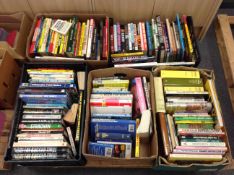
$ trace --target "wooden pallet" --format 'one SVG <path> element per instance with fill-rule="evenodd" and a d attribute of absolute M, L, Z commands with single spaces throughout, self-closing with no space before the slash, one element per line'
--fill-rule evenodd
<path fill-rule="evenodd" d="M 12 119 L 14 112 L 13 110 L 0 110 L 0 115 L 5 115 L 5 118 L 4 127 L 0 137 L 0 170 L 9 170 L 11 169 L 11 165 L 6 163 L 5 163 L 4 159 L 4 155 L 7 148 L 9 136 L 11 128 L 12 120 Z"/>
<path fill-rule="evenodd" d="M 218 21 L 217 21 L 215 30 L 216 32 L 217 43 L 219 48 L 220 53 L 226 81 L 227 83 L 229 94 L 231 101 L 233 110 L 234 112 L 234 41 L 232 32 L 231 27 L 232 24 L 234 24 L 234 16 L 228 16 L 225 14 L 220 14 L 222 15 L 218 15 Z"/>

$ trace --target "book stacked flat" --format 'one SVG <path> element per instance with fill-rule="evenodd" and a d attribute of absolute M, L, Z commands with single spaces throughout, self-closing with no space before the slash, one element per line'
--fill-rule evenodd
<path fill-rule="evenodd" d="M 110 26 L 110 38 L 111 52 L 112 62 L 116 65 L 120 64 L 133 63 L 158 62 L 156 63 L 179 62 L 196 62 L 199 56 L 198 50 L 194 33 L 193 28 L 193 21 L 191 16 L 182 15 L 181 18 L 177 13 L 175 21 L 170 22 L 168 18 L 164 21 L 158 16 L 150 21 L 135 23 L 129 23 L 125 25 L 121 25 L 120 23 L 116 23 Z"/>
<path fill-rule="evenodd" d="M 96 21 L 92 18 L 86 20 L 88 21 L 82 21 L 76 16 L 66 20 L 62 20 L 53 18 L 43 17 L 38 18 L 35 26 L 34 33 L 29 50 L 30 56 L 38 58 L 52 58 L 57 59 L 61 57 L 68 57 L 84 59 L 103 60 L 107 60 L 108 56 L 108 28 L 109 22 L 108 18 L 105 19 L 99 22 Z M 63 31 L 59 32 L 66 24 L 71 27 L 66 29 L 67 33 Z"/>
<path fill-rule="evenodd" d="M 145 77 L 135 77 L 132 81 L 119 77 L 105 77 L 103 78 L 94 78 L 92 84 L 93 86 L 89 104 L 91 112 L 91 120 L 90 124 L 91 136 L 88 148 L 90 154 L 99 155 L 109 157 L 128 158 L 135 157 L 139 157 L 139 151 L 140 141 L 136 130 L 139 124 L 142 114 L 141 110 L 147 110 L 147 105 L 151 105 L 147 101 L 149 98 L 149 93 L 148 84 Z M 145 95 L 145 94 L 147 94 L 147 100 Z"/>
<path fill-rule="evenodd" d="M 22 83 L 18 91 L 19 97 L 23 102 L 23 109 L 21 118 L 18 127 L 18 132 L 14 141 L 12 151 L 12 158 L 17 160 L 34 159 L 38 160 L 51 159 L 70 159 L 77 155 L 71 128 L 73 126 L 68 125 L 64 119 L 64 115 L 69 110 L 73 103 L 78 101 L 78 94 L 77 87 L 75 83 L 74 71 L 66 69 L 36 68 L 38 69 L 27 69 L 29 79 L 27 83 Z"/>
<path fill-rule="evenodd" d="M 157 105 L 159 116 L 164 146 L 165 155 L 167 156 L 169 161 L 181 161 L 188 162 L 186 161 L 199 162 L 214 162 L 222 160 L 227 151 L 227 146 L 225 141 L 225 132 L 222 130 L 223 124 L 221 113 L 216 105 L 217 101 L 214 97 L 212 93 L 214 93 L 214 87 L 211 79 L 205 80 L 200 77 L 200 71 L 185 71 L 165 70 L 161 70 L 161 77 L 155 77 L 155 81 L 156 89 L 159 88 L 165 93 L 156 95 Z M 204 87 L 203 81 L 205 85 Z"/>

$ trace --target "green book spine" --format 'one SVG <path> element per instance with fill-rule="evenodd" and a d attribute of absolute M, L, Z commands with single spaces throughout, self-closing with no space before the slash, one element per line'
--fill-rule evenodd
<path fill-rule="evenodd" d="M 191 117 L 175 117 L 175 120 L 201 120 L 208 121 L 212 121 L 215 119 L 212 117 L 199 117 L 193 116 Z"/>
<path fill-rule="evenodd" d="M 203 87 L 203 84 L 202 79 L 198 78 L 163 78 L 163 82 L 164 86 L 176 86 L 191 87 Z"/>
<path fill-rule="evenodd" d="M 177 127 L 179 129 L 212 129 L 215 127 L 211 124 L 178 124 Z"/>
<path fill-rule="evenodd" d="M 58 129 L 62 128 L 62 125 L 60 124 L 20 124 L 19 127 L 21 129 Z"/>
<path fill-rule="evenodd" d="M 72 52 L 73 44 L 73 40 L 75 31 L 76 21 L 76 17 L 74 17 L 72 21 L 72 26 L 71 26 L 68 40 L 67 51 L 66 51 L 69 56 Z"/>

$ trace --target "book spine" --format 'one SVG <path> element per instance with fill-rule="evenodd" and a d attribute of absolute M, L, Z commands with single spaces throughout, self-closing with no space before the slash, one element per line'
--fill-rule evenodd
<path fill-rule="evenodd" d="M 73 155 L 76 156 L 77 154 L 76 148 L 75 145 L 72 134 L 71 129 L 72 128 L 68 127 L 66 128 L 68 135 L 69 141 L 72 149 Z"/>
<path fill-rule="evenodd" d="M 125 50 L 128 51 L 129 51 L 129 40 L 128 29 L 128 25 L 129 24 L 125 25 Z"/>
<path fill-rule="evenodd" d="M 144 43 L 143 34 L 141 22 L 138 24 L 138 32 L 140 36 L 141 46 L 141 51 L 144 51 Z"/>
<path fill-rule="evenodd" d="M 161 70 L 161 77 L 164 78 L 200 78 L 200 72 L 198 71 L 183 71 L 167 70 Z"/>
<path fill-rule="evenodd" d="M 88 40 L 87 47 L 86 58 L 90 58 L 91 56 L 91 47 L 93 35 L 94 28 L 95 24 L 94 23 L 94 19 L 90 19 L 89 32 Z"/>
<path fill-rule="evenodd" d="M 183 34 L 180 20 L 179 15 L 178 13 L 176 16 L 176 20 L 178 28 L 179 37 L 181 46 L 181 57 L 183 61 L 185 50 L 185 44 L 183 38 Z"/>
<path fill-rule="evenodd" d="M 145 95 L 147 104 L 147 109 L 151 110 L 150 98 L 149 91 L 149 87 L 147 82 L 146 77 L 141 78 L 143 79 L 143 83 Z"/>
<path fill-rule="evenodd" d="M 81 122 L 82 108 L 84 104 L 83 101 L 83 91 L 80 91 L 79 100 L 79 107 L 77 115 L 77 123 L 76 132 L 75 141 L 78 142 L 80 141 L 80 134 Z"/>
<path fill-rule="evenodd" d="M 117 52 L 118 52 L 118 42 L 117 29 L 117 24 L 114 24 L 113 29 L 114 27 L 114 51 Z"/>
<path fill-rule="evenodd" d="M 138 51 L 138 41 L 137 30 L 137 26 L 138 25 L 134 24 L 134 50 L 137 51 Z"/>
<path fill-rule="evenodd" d="M 141 23 L 142 27 L 143 39 L 144 48 L 144 52 L 147 52 L 148 48 L 147 43 L 146 33 L 145 24 L 144 22 Z"/>
<path fill-rule="evenodd" d="M 90 21 L 88 18 L 85 32 L 83 46 L 81 47 L 83 47 L 82 51 L 82 55 L 85 56 L 86 56 L 87 51 L 87 47 L 89 35 L 90 23 L 91 19 Z"/>
<path fill-rule="evenodd" d="M 42 18 L 39 18 L 37 21 L 37 23 L 34 30 L 34 34 L 32 39 L 29 51 L 30 54 L 32 54 L 36 52 L 36 43 L 38 39 L 36 38 L 39 38 L 41 30 L 40 27 L 42 22 Z"/>
<path fill-rule="evenodd" d="M 167 128 L 166 123 L 165 114 L 163 113 L 159 113 L 159 117 L 161 129 L 162 136 L 164 148 L 164 152 L 167 157 L 170 153 L 170 149 L 169 140 Z"/>
<path fill-rule="evenodd" d="M 111 54 L 115 52 L 114 41 L 114 26 L 111 26 L 110 28 L 110 32 L 111 46 Z"/>
<path fill-rule="evenodd" d="M 132 23 L 130 23 L 131 35 L 131 40 L 132 50 L 135 50 L 135 44 L 134 46 L 135 41 L 134 36 L 134 24 Z"/>
<path fill-rule="evenodd" d="M 129 50 L 132 51 L 133 50 L 132 45 L 132 40 L 131 27 L 131 23 L 126 24 L 128 25 L 128 42 Z"/>
<path fill-rule="evenodd" d="M 214 146 L 215 147 L 216 146 L 221 147 L 225 147 L 226 146 L 225 142 L 180 142 L 180 145 L 183 146 Z"/>
<path fill-rule="evenodd" d="M 143 86 L 142 85 L 142 81 L 141 77 L 135 77 L 136 84 L 136 88 L 138 100 L 141 113 L 143 113 L 143 111 L 147 109 L 146 106 L 146 100 L 144 94 Z"/>
<path fill-rule="evenodd" d="M 149 22 L 150 21 L 146 21 L 145 26 L 146 24 L 146 33 L 147 39 L 148 51 L 148 55 L 151 56 L 152 56 L 153 48 L 152 40 L 152 36 L 151 33 L 152 35 L 151 28 Z"/>
<path fill-rule="evenodd" d="M 83 22 L 82 25 L 81 29 L 81 33 L 80 37 L 79 46 L 77 43 L 77 48 L 79 48 L 77 52 L 78 53 L 77 56 L 82 57 L 83 56 L 82 51 L 83 53 L 83 46 L 85 34 L 86 26 L 85 22 Z"/>
<path fill-rule="evenodd" d="M 118 52 L 121 52 L 121 33 L 120 24 L 119 23 L 115 24 L 117 25 L 117 48 Z"/>
<path fill-rule="evenodd" d="M 129 134 L 113 133 L 96 133 L 95 138 L 96 141 L 124 141 L 122 140 L 127 141 L 131 141 L 132 139 L 131 135 Z"/>
<path fill-rule="evenodd" d="M 187 40 L 189 51 L 190 56 L 192 53 L 193 55 L 193 48 L 190 36 L 190 33 L 188 28 L 186 16 L 184 14 L 182 17 L 183 23 L 184 21 L 185 32 Z"/>
<path fill-rule="evenodd" d="M 105 46 L 104 44 L 105 48 L 105 51 L 103 56 L 106 60 L 108 58 L 109 54 L 109 18 L 106 18 L 105 21 Z"/>
<path fill-rule="evenodd" d="M 97 29 L 95 26 L 94 31 L 92 45 L 91 54 L 92 58 L 96 59 L 97 58 L 96 51 L 97 46 L 96 48 L 97 42 Z"/>
<path fill-rule="evenodd" d="M 122 27 L 121 30 L 121 52 L 125 52 L 126 51 L 125 48 L 126 48 L 125 43 L 125 31 Z"/>
<path fill-rule="evenodd" d="M 45 18 L 43 22 L 43 24 L 40 38 L 38 45 L 38 50 L 36 51 L 41 52 L 42 44 L 43 44 L 45 35 L 46 29 L 48 18 Z"/>

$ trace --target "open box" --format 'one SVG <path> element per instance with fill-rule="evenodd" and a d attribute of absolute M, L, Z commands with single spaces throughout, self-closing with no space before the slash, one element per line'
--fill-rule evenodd
<path fill-rule="evenodd" d="M 88 58 L 87 60 L 83 59 L 79 59 L 79 57 L 75 58 L 64 57 L 54 58 L 47 58 L 45 57 L 50 55 L 46 54 L 41 55 L 43 58 L 41 59 L 34 58 L 37 56 L 41 56 L 39 55 L 34 54 L 30 54 L 29 51 L 32 40 L 34 33 L 35 28 L 37 23 L 37 20 L 41 17 L 46 17 L 50 18 L 66 20 L 66 19 L 70 19 L 75 16 L 76 16 L 80 23 L 81 22 L 86 22 L 88 18 L 89 19 L 92 18 L 96 21 L 94 22 L 99 22 L 102 20 L 107 19 L 105 18 L 109 19 L 106 15 L 102 14 L 92 14 L 68 13 L 39 13 L 41 14 L 37 14 L 34 19 L 33 24 L 31 27 L 31 30 L 28 37 L 27 42 L 26 54 L 27 58 L 29 58 L 30 61 L 36 61 L 34 60 L 41 61 L 58 61 L 67 62 L 71 61 L 78 62 L 84 62 L 88 63 L 91 67 L 96 68 L 107 67 L 108 63 L 109 55 L 109 46 L 106 48 L 108 48 L 107 53 L 108 51 L 108 58 L 102 60 L 102 57 L 100 61 L 99 60 L 95 60 L 91 58 L 90 61 Z M 109 40 L 109 25 L 107 30 L 108 32 L 107 37 L 108 35 L 108 42 Z"/>
<path fill-rule="evenodd" d="M 167 170 L 188 171 L 216 171 L 223 168 L 228 165 L 231 161 L 231 151 L 228 139 L 228 136 L 224 125 L 223 129 L 222 129 L 224 133 L 225 131 L 225 136 L 224 140 L 228 149 L 227 153 L 224 156 L 222 160 L 218 162 L 206 163 L 189 163 L 179 164 L 175 162 L 173 163 L 168 161 L 164 154 L 163 150 L 163 146 L 162 135 L 160 131 L 159 138 L 159 148 L 161 148 L 159 151 L 158 164 L 155 168 L 155 169 L 162 170 Z M 171 66 L 160 66 L 162 67 L 155 68 L 153 71 L 153 76 L 158 77 L 156 76 L 160 76 L 160 71 L 163 70 L 173 70 L 198 71 L 200 72 L 200 75 L 203 80 L 203 82 L 208 79 L 213 80 L 214 95 L 211 95 L 213 99 L 217 97 L 216 90 L 214 83 L 215 78 L 213 72 L 214 71 L 203 69 L 192 68 L 180 66 L 179 67 Z M 220 107 L 218 99 L 216 104 L 212 101 L 215 109 L 219 109 L 220 110 L 222 116 L 221 108 Z M 157 118 L 158 122 L 159 118 Z M 160 128 L 160 126 L 157 127 Z"/>
<path fill-rule="evenodd" d="M 87 161 L 86 167 L 126 167 L 131 168 L 135 167 L 140 168 L 152 167 L 155 162 L 157 158 L 158 151 L 157 134 L 155 122 L 155 112 L 154 91 L 153 77 L 150 71 L 132 69 L 130 68 L 110 68 L 104 69 L 94 70 L 90 72 L 88 76 L 87 89 L 87 98 L 86 115 L 85 128 L 83 144 L 83 149 L 82 151 Z M 138 158 L 123 159 L 123 158 L 112 158 L 100 156 L 93 155 L 88 153 L 89 132 L 90 120 L 91 120 L 89 103 L 92 90 L 92 81 L 94 78 L 115 76 L 116 75 L 122 75 L 126 78 L 131 79 L 138 76 L 145 76 L 149 80 L 150 84 L 150 94 L 152 110 L 153 131 L 149 141 L 142 141 L 140 145 L 140 157 Z"/>
<path fill-rule="evenodd" d="M 77 154 L 74 158 L 68 159 L 58 159 L 54 160 L 50 159 L 46 160 L 33 160 L 35 159 L 29 160 L 20 159 L 18 160 L 14 159 L 13 160 L 11 155 L 13 142 L 14 142 L 16 137 L 15 137 L 17 133 L 19 124 L 22 118 L 24 102 L 19 98 L 19 94 L 17 95 L 13 121 L 12 124 L 10 136 L 8 143 L 7 151 L 5 155 L 5 160 L 6 162 L 15 164 L 27 166 L 77 166 L 84 165 L 85 161 L 82 155 L 82 150 L 81 152 L 82 147 L 83 133 L 85 114 L 85 104 L 86 90 L 84 90 L 82 102 L 83 104 L 81 111 L 80 130 L 80 139 L 79 141 L 75 143 Z M 28 81 L 29 77 L 28 72 L 27 74 L 27 69 L 40 68 L 49 68 L 70 69 L 76 71 L 74 72 L 84 71 L 85 73 L 86 79 L 87 77 L 88 66 L 84 63 L 72 63 L 50 62 L 35 62 L 33 63 L 26 63 L 23 65 L 23 69 L 20 82 L 23 83 Z M 75 79 L 75 83 L 78 87 L 78 83 L 76 77 Z M 77 124 L 76 126 L 75 124 L 74 129 L 76 132 Z"/>
<path fill-rule="evenodd" d="M 20 13 L 17 13 L 9 15 L 0 15 L 0 27 L 4 28 L 7 32 L 14 30 L 18 31 L 17 34 L 14 45 L 14 47 L 12 47 L 5 41 L 0 41 L 0 48 L 2 48 L 7 49 L 13 58 L 18 59 L 25 59 L 25 55 L 26 43 L 28 35 L 30 31 L 31 24 L 32 22 L 26 14 L 22 12 L 18 12 Z"/>
<path fill-rule="evenodd" d="M 20 77 L 21 70 L 18 64 L 17 63 L 5 49 L 0 49 L 0 108 L 4 109 L 5 108 L 14 108 L 16 92 L 17 90 Z"/>

